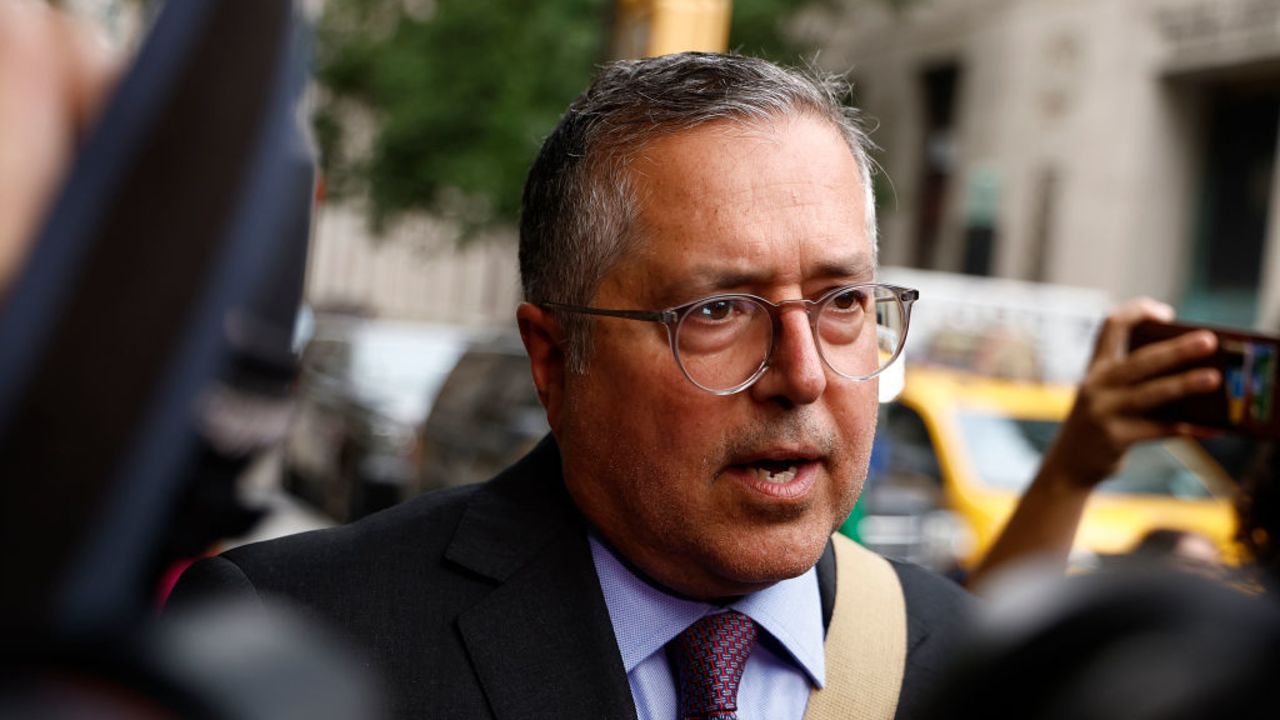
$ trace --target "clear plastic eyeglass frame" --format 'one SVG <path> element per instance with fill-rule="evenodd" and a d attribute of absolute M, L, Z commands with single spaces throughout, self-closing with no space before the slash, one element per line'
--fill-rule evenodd
<path fill-rule="evenodd" d="M 738 393 L 752 386 L 769 368 L 781 319 L 781 313 L 787 306 L 798 305 L 805 309 L 819 354 L 825 366 L 841 377 L 855 381 L 864 381 L 877 376 L 894 363 L 902 353 L 910 323 L 912 304 L 919 299 L 919 290 L 882 283 L 855 283 L 834 288 L 815 300 L 795 299 L 776 302 L 751 294 L 741 293 L 728 293 L 709 296 L 678 306 L 658 311 L 617 310 L 550 302 L 539 303 L 543 307 L 550 310 L 661 323 L 666 327 L 671 351 L 683 375 L 696 387 L 716 395 L 726 396 Z M 722 301 L 749 301 L 763 308 L 769 315 L 772 325 L 768 348 L 760 364 L 746 380 L 729 388 L 712 388 L 694 379 L 686 367 L 679 351 L 678 340 L 680 327 L 693 309 Z M 891 300 L 897 304 L 901 313 L 902 329 L 892 353 L 871 374 L 853 375 L 841 371 L 832 365 L 818 341 L 818 321 L 823 308 L 834 299 L 846 293 L 858 290 L 871 292 L 875 302 Z"/>

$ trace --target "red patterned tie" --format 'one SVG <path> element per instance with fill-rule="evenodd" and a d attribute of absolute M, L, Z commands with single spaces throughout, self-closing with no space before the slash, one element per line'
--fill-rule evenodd
<path fill-rule="evenodd" d="M 683 720 L 736 720 L 738 688 L 746 661 L 751 651 L 757 635 L 756 625 L 751 619 L 735 610 L 705 617 L 694 623 L 672 641 L 670 651 L 678 676 L 679 717 Z"/>

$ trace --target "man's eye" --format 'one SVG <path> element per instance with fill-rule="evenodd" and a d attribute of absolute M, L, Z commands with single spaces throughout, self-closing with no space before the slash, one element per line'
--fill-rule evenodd
<path fill-rule="evenodd" d="M 727 300 L 713 301 L 700 306 L 695 311 L 695 315 L 698 319 L 712 321 L 724 320 L 728 318 L 733 314 L 734 306 L 733 301 Z"/>
<path fill-rule="evenodd" d="M 864 291 L 857 289 L 850 289 L 835 296 L 831 301 L 831 306 L 839 310 L 857 309 L 865 306 L 867 296 Z"/>

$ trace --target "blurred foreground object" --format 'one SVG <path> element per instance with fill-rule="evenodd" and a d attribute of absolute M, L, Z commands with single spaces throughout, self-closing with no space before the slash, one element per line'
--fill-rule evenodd
<path fill-rule="evenodd" d="M 212 609 L 202 619 L 150 621 L 152 591 L 167 563 L 204 548 L 226 530 L 242 528 L 253 516 L 235 501 L 233 484 L 251 457 L 283 436 L 295 366 L 291 344 L 305 263 L 313 179 L 310 154 L 297 126 L 296 106 L 305 78 L 305 39 L 288 0 L 185 0 L 164 5 L 140 52 L 84 144 L 0 312 L 0 537 L 12 553 L 0 617 L 5 637 L 0 709 L 6 716 L 103 717 L 377 717 L 367 680 L 331 644 L 299 621 L 266 633 L 242 610 Z M 230 680 L 254 670 L 253 684 Z"/>
<path fill-rule="evenodd" d="M 0 719 L 90 720 L 111 719 L 192 718 L 247 720 L 374 719 L 386 716 L 379 704 L 380 688 L 364 669 L 349 659 L 351 649 L 290 607 L 278 607 L 254 603 L 219 602 L 168 613 L 163 618 L 140 626 L 127 644 L 86 639 L 67 646 L 45 647 L 26 656 L 21 664 L 6 667 L 0 683 Z"/>
<path fill-rule="evenodd" d="M 976 625 L 968 652 L 962 655 L 935 700 L 929 718 L 972 717 L 1029 720 L 1179 720 L 1275 718 L 1280 712 L 1280 700 L 1274 690 L 1275 677 L 1280 676 L 1280 613 L 1270 599 L 1252 597 L 1191 575 L 1084 576 L 1066 579 L 1026 569 L 999 577 L 982 621 Z"/>

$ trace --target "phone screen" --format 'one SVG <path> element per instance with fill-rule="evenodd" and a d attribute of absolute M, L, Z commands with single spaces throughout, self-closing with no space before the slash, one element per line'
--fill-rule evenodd
<path fill-rule="evenodd" d="M 1195 367 L 1214 367 L 1221 373 L 1223 383 L 1218 391 L 1188 397 L 1164 406 L 1151 414 L 1155 419 L 1183 422 L 1263 437 L 1280 437 L 1280 417 L 1277 413 L 1277 365 L 1280 360 L 1280 339 L 1239 330 L 1179 323 L 1143 322 L 1133 328 L 1130 337 L 1130 350 L 1196 330 L 1206 329 L 1218 336 L 1218 351 L 1213 355 L 1180 368 L 1179 372 Z"/>

